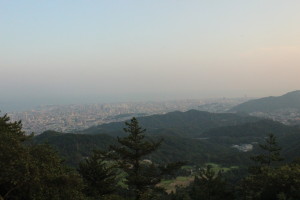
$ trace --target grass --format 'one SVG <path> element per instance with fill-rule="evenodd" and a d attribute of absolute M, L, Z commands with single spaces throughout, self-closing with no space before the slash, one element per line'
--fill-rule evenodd
<path fill-rule="evenodd" d="M 187 187 L 193 181 L 195 176 L 191 175 L 192 176 L 179 176 L 174 179 L 167 180 L 163 180 L 157 185 L 165 189 L 167 193 L 175 192 L 176 191 L 176 187 Z M 213 170 L 216 172 L 220 171 L 227 172 L 234 169 L 238 169 L 240 167 L 236 166 L 224 167 L 218 164 L 214 163 L 205 163 L 205 167 L 209 165 L 211 165 Z M 193 170 L 195 170 L 195 166 L 182 166 L 182 169 L 184 169 L 188 171 Z"/>
<path fill-rule="evenodd" d="M 237 169 L 239 168 L 238 166 L 222 167 L 221 165 L 214 163 L 205 163 L 205 167 L 209 165 L 213 167 L 211 168 L 216 172 L 220 171 L 227 172 L 231 170 Z"/>
<path fill-rule="evenodd" d="M 169 180 L 163 180 L 157 185 L 165 189 L 167 193 L 175 192 L 176 191 L 176 187 L 186 187 L 194 180 L 194 176 L 186 176 L 188 177 L 183 176 L 179 176 L 175 178 L 177 179 Z"/>

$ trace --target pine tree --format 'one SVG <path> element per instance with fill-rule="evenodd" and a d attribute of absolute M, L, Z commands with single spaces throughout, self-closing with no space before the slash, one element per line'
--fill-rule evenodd
<path fill-rule="evenodd" d="M 197 199 L 214 200 L 221 199 L 225 200 L 228 199 L 232 199 L 233 197 L 230 191 L 227 190 L 226 186 L 226 182 L 223 176 L 221 171 L 215 171 L 210 164 L 204 169 L 200 169 L 195 178 L 194 182 L 191 184 L 190 189 L 190 197 L 195 200 Z"/>
<path fill-rule="evenodd" d="M 277 162 L 284 160 L 280 155 L 280 151 L 281 149 L 278 145 L 276 138 L 273 134 L 269 134 L 265 140 L 265 144 L 260 144 L 259 146 L 264 152 L 260 154 L 250 158 L 256 163 L 255 166 L 250 167 L 249 170 L 250 175 L 244 178 L 239 189 L 240 189 L 241 193 L 244 197 L 244 199 L 261 199 L 270 200 L 275 198 L 278 188 L 274 187 L 277 183 L 276 183 L 279 179 L 277 180 L 273 178 L 278 171 L 278 167 L 274 166 Z"/>
<path fill-rule="evenodd" d="M 128 137 L 118 138 L 119 146 L 111 146 L 111 150 L 116 154 L 116 158 L 119 163 L 121 167 L 127 174 L 126 182 L 129 188 L 134 192 L 136 200 L 140 199 L 143 194 L 148 191 L 148 192 L 155 187 L 156 184 L 160 182 L 163 169 L 165 170 L 169 168 L 169 165 L 164 166 L 166 167 L 161 168 L 156 165 L 148 160 L 144 160 L 146 156 L 157 150 L 163 140 L 160 140 L 155 142 L 146 139 L 144 134 L 146 130 L 139 126 L 139 124 L 136 118 L 132 118 L 130 122 L 126 122 L 125 124 L 127 127 L 123 130 L 130 135 L 126 136 Z"/>
<path fill-rule="evenodd" d="M 115 163 L 110 163 L 107 160 L 109 153 L 101 151 L 97 151 L 95 150 L 92 155 L 83 162 L 80 163 L 78 170 L 84 181 L 86 186 L 85 191 L 87 195 L 95 198 L 102 197 L 108 194 L 112 194 L 116 189 L 118 181 L 117 177 L 118 173 Z"/>
<path fill-rule="evenodd" d="M 265 152 L 261 154 L 256 156 L 250 158 L 261 166 L 266 166 L 270 167 L 275 162 L 282 161 L 283 159 L 280 155 L 281 147 L 279 147 L 275 136 L 272 133 L 268 135 L 269 136 L 265 139 L 265 143 L 263 144 L 259 144 L 260 148 Z"/>

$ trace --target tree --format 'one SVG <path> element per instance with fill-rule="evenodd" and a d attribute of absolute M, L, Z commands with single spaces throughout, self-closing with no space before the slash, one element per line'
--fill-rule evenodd
<path fill-rule="evenodd" d="M 206 169 L 201 169 L 195 177 L 195 181 L 191 184 L 190 189 L 190 196 L 192 199 L 199 200 L 205 200 L 232 199 L 232 195 L 230 191 L 227 190 L 226 185 L 225 179 L 223 177 L 221 171 L 214 171 L 211 165 L 207 165 Z"/>
<path fill-rule="evenodd" d="M 280 155 L 281 147 L 279 147 L 275 136 L 272 133 L 268 135 L 269 136 L 265 139 L 265 143 L 263 144 L 259 144 L 259 147 L 265 152 L 263 153 L 252 157 L 250 158 L 261 166 L 265 166 L 269 167 L 276 162 L 284 160 L 283 159 Z"/>
<path fill-rule="evenodd" d="M 22 143 L 29 138 L 22 132 L 22 126 L 21 122 L 10 122 L 10 118 L 6 115 L 2 116 L 4 117 L 0 117 L 0 197 L 6 199 L 10 197 L 16 190 L 25 185 L 29 178 L 30 172 L 28 164 L 28 160 L 30 159 L 29 152 L 25 151 Z"/>
<path fill-rule="evenodd" d="M 150 191 L 154 191 L 155 185 L 161 181 L 161 177 L 165 174 L 177 169 L 183 164 L 179 163 L 175 163 L 159 166 L 155 164 L 149 160 L 145 160 L 146 156 L 150 154 L 155 151 L 159 147 L 163 140 L 155 141 L 151 141 L 146 139 L 144 134 L 146 130 L 139 126 L 139 124 L 136 118 L 132 118 L 130 122 L 126 122 L 125 124 L 127 127 L 123 130 L 130 135 L 126 136 L 128 137 L 118 138 L 119 146 L 110 146 L 111 150 L 115 153 L 116 157 L 115 158 L 121 167 L 127 175 L 126 180 L 129 189 L 133 191 L 135 195 L 135 199 L 138 200 L 144 195 Z"/>
<path fill-rule="evenodd" d="M 245 178 L 242 183 L 241 193 L 244 199 L 264 200 L 283 199 L 288 199 L 293 200 L 300 199 L 300 164 L 295 163 L 288 164 L 268 169 L 264 168 L 261 170 L 260 174 L 251 174 Z"/>
<path fill-rule="evenodd" d="M 22 130 L 22 126 L 21 122 L 10 122 L 10 118 L 6 115 L 0 118 L 0 199 L 78 199 L 82 199 L 81 189 L 82 185 L 80 177 L 73 171 L 64 166 L 62 160 L 53 149 L 46 145 L 38 145 L 24 144 L 25 140 L 28 144 L 31 136 L 26 136 Z"/>
<path fill-rule="evenodd" d="M 281 148 L 278 146 L 276 138 L 273 134 L 269 134 L 265 140 L 265 144 L 260 144 L 259 147 L 264 151 L 260 154 L 250 158 L 255 162 L 255 166 L 250 167 L 249 170 L 250 174 L 242 180 L 241 185 L 239 189 L 245 200 L 246 199 L 262 199 L 266 200 L 270 199 L 275 199 L 279 192 L 282 188 L 277 184 L 281 178 L 277 175 L 281 168 L 274 164 L 284 159 L 280 155 Z"/>
<path fill-rule="evenodd" d="M 108 161 L 109 153 L 101 151 L 96 151 L 96 149 L 90 157 L 85 159 L 85 161 L 80 163 L 78 170 L 84 181 L 86 186 L 85 189 L 86 195 L 97 198 L 98 197 L 103 197 L 104 195 L 111 194 L 115 191 L 118 183 L 117 174 L 118 176 L 118 171 L 115 164 Z"/>

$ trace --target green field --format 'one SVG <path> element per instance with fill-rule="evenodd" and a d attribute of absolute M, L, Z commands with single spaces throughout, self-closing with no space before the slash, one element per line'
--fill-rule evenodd
<path fill-rule="evenodd" d="M 186 187 L 193 181 L 195 176 L 197 173 L 196 166 L 190 166 L 186 165 L 188 166 L 183 166 L 182 169 L 189 171 L 194 171 L 193 175 L 189 176 L 179 176 L 174 179 L 163 180 L 157 185 L 160 187 L 164 188 L 168 193 L 175 192 L 177 186 L 178 187 Z M 222 171 L 223 172 L 227 172 L 231 170 L 239 168 L 240 167 L 236 166 L 224 167 L 215 163 L 206 163 L 202 166 L 205 167 L 209 165 L 213 167 L 211 168 L 216 172 Z"/>
<path fill-rule="evenodd" d="M 194 180 L 194 176 L 189 176 L 185 177 L 183 176 L 179 176 L 175 178 L 177 179 L 167 180 L 162 180 L 161 183 L 158 184 L 158 186 L 163 188 L 165 189 L 167 193 L 175 192 L 176 188 L 176 186 L 179 187 L 186 187 Z"/>
<path fill-rule="evenodd" d="M 237 169 L 240 167 L 236 166 L 224 167 L 218 164 L 214 163 L 205 163 L 204 167 L 205 165 L 205 167 L 209 165 L 213 167 L 211 168 L 216 172 L 220 171 L 225 172 L 227 172 L 231 170 Z"/>

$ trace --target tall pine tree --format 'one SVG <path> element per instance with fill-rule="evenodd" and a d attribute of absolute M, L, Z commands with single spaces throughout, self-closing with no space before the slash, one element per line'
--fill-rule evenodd
<path fill-rule="evenodd" d="M 261 154 L 251 157 L 251 159 L 261 166 L 266 166 L 270 167 L 273 164 L 279 161 L 282 161 L 283 159 L 280 154 L 281 148 L 278 144 L 275 136 L 271 132 L 265 140 L 265 143 L 263 144 L 259 144 L 260 147 L 264 152 Z"/>
<path fill-rule="evenodd" d="M 273 134 L 269 134 L 267 138 L 265 139 L 265 143 L 259 145 L 263 152 L 260 154 L 250 158 L 255 162 L 255 165 L 249 168 L 249 175 L 243 179 L 239 188 L 242 195 L 244 199 L 262 200 L 269 200 L 276 199 L 276 196 L 281 189 L 277 187 L 279 179 L 275 178 L 278 171 L 279 170 L 278 165 L 274 164 L 284 159 L 280 155 L 281 148 L 278 146 L 276 138 Z"/>
<path fill-rule="evenodd" d="M 149 160 L 145 160 L 146 157 L 157 149 L 161 144 L 163 140 L 156 141 L 152 141 L 146 138 L 144 134 L 146 130 L 139 126 L 138 120 L 136 118 L 132 118 L 130 122 L 125 122 L 126 128 L 123 130 L 130 135 L 126 136 L 128 137 L 118 138 L 119 146 L 111 146 L 111 150 L 115 153 L 116 159 L 121 167 L 127 174 L 126 182 L 130 190 L 134 192 L 136 200 L 140 199 L 151 192 L 155 190 L 155 186 L 160 182 L 163 175 L 171 173 L 175 170 L 182 166 L 181 162 L 176 163 L 172 163 L 161 166 L 158 165 Z"/>

